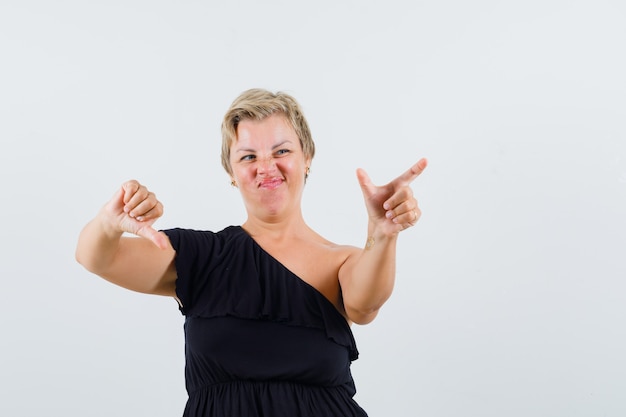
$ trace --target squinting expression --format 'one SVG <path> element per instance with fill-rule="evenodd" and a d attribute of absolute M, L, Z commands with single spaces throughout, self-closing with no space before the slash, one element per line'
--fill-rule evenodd
<path fill-rule="evenodd" d="M 305 172 L 309 161 L 305 160 L 298 136 L 285 117 L 281 114 L 274 114 L 260 121 L 247 119 L 240 121 L 237 130 L 237 138 L 231 146 L 231 164 L 233 172 L 233 177 L 240 189 L 249 210 L 257 208 L 255 203 L 260 203 L 264 205 L 271 204 L 270 211 L 274 214 L 283 208 L 299 206 L 302 189 L 304 184 Z"/>

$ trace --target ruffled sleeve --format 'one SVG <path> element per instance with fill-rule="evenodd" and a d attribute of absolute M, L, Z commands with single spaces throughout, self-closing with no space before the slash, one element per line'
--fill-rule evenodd
<path fill-rule="evenodd" d="M 192 310 L 199 297 L 209 284 L 208 279 L 217 264 L 216 254 L 220 251 L 220 243 L 216 234 L 212 232 L 176 228 L 163 231 L 169 238 L 172 245 L 176 252 L 175 264 L 177 273 L 176 286 L 176 294 L 181 304 L 181 313 L 186 314 Z"/>

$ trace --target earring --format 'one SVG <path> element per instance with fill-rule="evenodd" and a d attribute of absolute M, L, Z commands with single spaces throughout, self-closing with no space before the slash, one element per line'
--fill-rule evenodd
<path fill-rule="evenodd" d="M 308 177 L 310 173 L 310 167 L 306 167 L 305 175 L 305 179 L 308 179 Z"/>
<path fill-rule="evenodd" d="M 236 181 L 233 179 L 230 184 L 231 186 L 236 188 L 238 187 Z"/>

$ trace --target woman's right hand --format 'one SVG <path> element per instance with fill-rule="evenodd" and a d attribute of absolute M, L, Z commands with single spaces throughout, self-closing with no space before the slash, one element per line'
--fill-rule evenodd
<path fill-rule="evenodd" d="M 103 208 L 101 212 L 101 218 L 104 223 L 103 225 L 108 232 L 120 234 L 126 232 L 148 239 L 161 249 L 165 249 L 169 246 L 166 238 L 152 227 L 154 223 L 163 213 L 163 206 L 161 202 L 157 200 L 156 195 L 145 187 L 135 180 L 131 180 L 124 183 L 111 199 Z"/>

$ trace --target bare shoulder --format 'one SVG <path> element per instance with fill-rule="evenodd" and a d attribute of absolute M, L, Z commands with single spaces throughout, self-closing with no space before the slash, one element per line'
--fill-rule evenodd
<path fill-rule="evenodd" d="M 338 244 L 329 240 L 318 234 L 316 234 L 316 239 L 312 239 L 312 243 L 319 252 L 319 256 L 327 257 L 328 259 L 338 267 L 340 267 L 351 257 L 359 253 L 360 249 L 352 245 Z"/>

